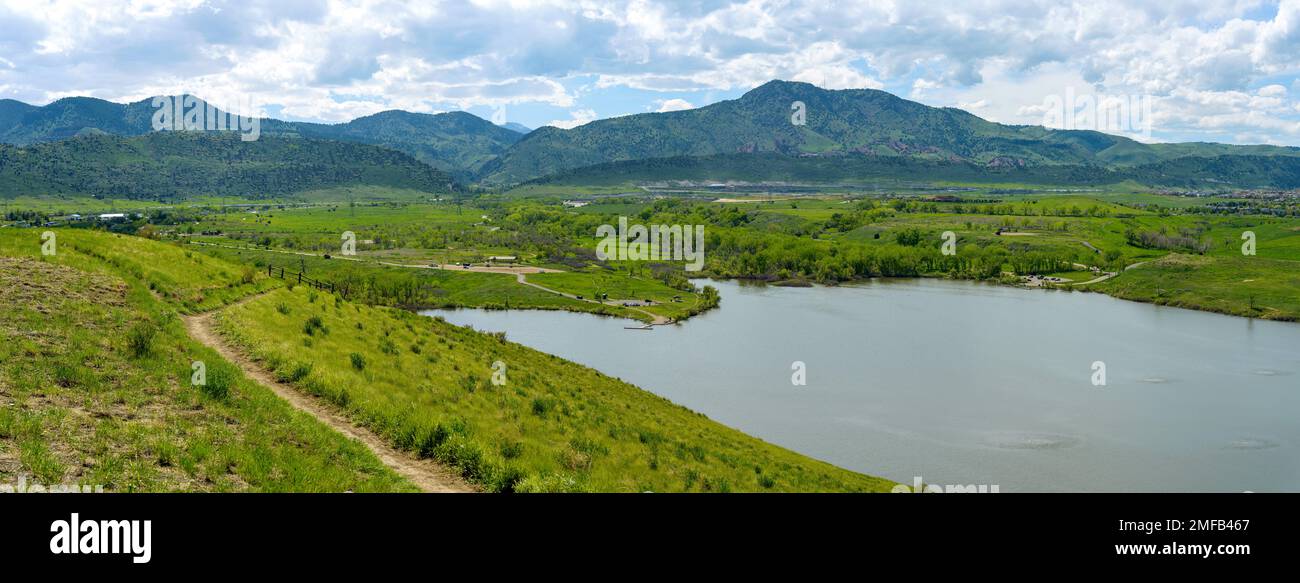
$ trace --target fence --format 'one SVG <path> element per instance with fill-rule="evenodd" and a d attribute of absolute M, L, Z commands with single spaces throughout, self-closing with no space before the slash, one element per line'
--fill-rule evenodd
<path fill-rule="evenodd" d="M 332 294 L 335 290 L 334 283 L 314 279 L 306 276 L 303 272 L 291 273 L 287 273 L 284 267 L 282 266 L 278 268 L 278 276 L 283 280 L 288 280 L 296 278 L 298 284 L 306 284 L 320 290 L 329 290 Z M 268 277 L 277 277 L 275 272 L 277 268 L 268 264 L 267 269 L 267 273 Z"/>

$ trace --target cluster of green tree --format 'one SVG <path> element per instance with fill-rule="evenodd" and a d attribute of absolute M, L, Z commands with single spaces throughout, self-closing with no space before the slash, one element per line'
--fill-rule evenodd
<path fill-rule="evenodd" d="M 9 210 L 4 215 L 5 220 L 10 221 L 22 221 L 35 224 L 43 223 L 49 220 L 51 216 L 47 213 L 42 211 L 23 209 Z"/>
<path fill-rule="evenodd" d="M 825 222 L 825 229 L 829 231 L 848 232 L 868 224 L 891 217 L 896 213 L 892 207 L 883 207 L 870 200 L 862 200 L 854 204 L 854 208 L 848 211 L 835 213 Z"/>
<path fill-rule="evenodd" d="M 102 135 L 94 135 L 20 148 L 0 145 L 0 198 L 48 194 L 92 195 L 96 197 L 169 201 L 198 196 L 236 196 L 246 198 L 267 198 L 289 195 L 307 190 L 349 185 L 374 185 L 444 193 L 452 187 L 450 177 L 400 152 L 373 146 L 332 141 L 267 137 L 245 142 L 232 132 L 177 132 L 169 131 L 128 138 Z"/>
<path fill-rule="evenodd" d="M 742 230 L 712 230 L 707 238 L 708 271 L 718 276 L 770 280 L 808 279 L 825 282 L 840 282 L 876 277 L 942 276 L 971 279 L 998 279 L 1008 265 L 1016 274 L 1043 274 L 1069 270 L 1074 257 L 1067 253 L 1009 250 L 1002 247 L 961 246 L 958 254 L 944 255 L 938 245 L 939 238 L 934 237 L 935 245 L 920 244 L 922 235 L 918 230 L 898 234 L 900 245 L 871 245 L 849 242 L 838 242 L 832 245 L 804 238 Z"/>
<path fill-rule="evenodd" d="M 935 202 L 899 199 L 891 203 L 892 208 L 900 212 L 909 213 L 940 213 L 1019 216 L 1093 217 L 1102 218 L 1111 216 L 1111 210 L 1095 204 L 1084 207 L 1076 204 L 1068 206 L 1056 207 L 1038 206 L 1034 200 L 1017 205 L 1009 203 L 991 204 L 940 203 Z"/>
<path fill-rule="evenodd" d="M 1147 249 L 1155 249 L 1181 251 L 1203 254 L 1207 252 L 1212 245 L 1212 241 L 1200 238 L 1200 231 L 1184 229 L 1180 234 L 1171 234 L 1163 228 L 1155 231 L 1145 231 L 1127 230 L 1125 234 L 1128 244 L 1132 246 Z"/>

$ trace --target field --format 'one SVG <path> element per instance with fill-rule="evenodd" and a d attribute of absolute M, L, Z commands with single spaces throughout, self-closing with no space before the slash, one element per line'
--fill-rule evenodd
<path fill-rule="evenodd" d="M 535 217 L 532 205 L 501 206 L 458 206 L 451 203 L 375 203 L 281 208 L 273 206 L 253 212 L 202 214 L 196 224 L 176 225 L 170 233 L 197 244 L 196 249 L 261 269 L 269 264 L 348 286 L 344 296 L 374 304 L 429 308 L 456 307 L 563 309 L 652 321 L 655 315 L 680 320 L 712 306 L 681 279 L 671 286 L 646 274 L 639 265 L 610 263 L 598 267 L 577 259 L 574 244 L 590 250 L 591 244 L 557 242 L 554 233 L 544 232 L 549 224 L 528 225 Z M 472 263 L 479 267 L 502 255 L 516 258 L 504 265 L 524 265 L 565 272 L 526 275 L 528 281 L 547 289 L 519 284 L 513 274 L 483 273 L 456 267 L 448 270 L 426 269 L 429 265 Z M 356 256 L 340 256 L 341 234 L 351 232 L 357 239 Z M 655 305 L 634 309 L 623 308 L 623 301 L 652 299 Z M 595 298 L 598 291 L 610 294 L 606 305 L 563 295 Z"/>
<path fill-rule="evenodd" d="M 578 208 L 560 207 L 557 190 L 533 189 L 525 197 L 489 198 L 461 204 L 384 202 L 203 215 L 191 232 L 221 232 L 220 236 L 192 235 L 190 239 L 323 254 L 337 249 L 339 234 L 349 229 L 359 237 L 358 258 L 403 265 L 458 262 L 482 263 L 492 256 L 511 255 L 517 262 L 566 272 L 529 275 L 528 281 L 571 296 L 590 298 L 607 292 L 612 300 L 654 300 L 644 311 L 623 309 L 619 301 L 607 306 L 511 287 L 507 278 L 461 281 L 368 268 L 361 274 L 340 273 L 340 277 L 395 283 L 387 287 L 431 290 L 397 301 L 382 298 L 399 292 L 372 294 L 365 302 L 396 305 L 559 308 L 648 319 L 646 312 L 679 320 L 699 311 L 703 297 L 689 292 L 680 269 L 648 268 L 644 262 L 597 262 L 593 256 L 595 225 L 616 223 L 619 216 L 650 224 L 704 224 L 711 234 L 703 276 L 834 282 L 880 276 L 936 276 L 1002 280 L 1032 273 L 1068 277 L 1072 284 L 1095 279 L 1085 267 L 1118 274 L 1112 279 L 1079 287 L 1130 299 L 1274 319 L 1300 319 L 1300 297 L 1289 292 L 1287 274 L 1300 260 L 1300 221 L 1292 217 L 1205 212 L 1210 206 L 1234 203 L 1229 198 L 1176 196 L 1112 188 L 1058 192 L 1020 184 L 995 187 L 954 186 L 956 194 L 934 187 L 929 194 L 861 194 L 842 187 L 797 195 L 728 196 L 722 203 L 700 198 L 621 197 L 598 199 Z M 946 231 L 956 235 L 956 262 L 934 258 Z M 1209 262 L 1179 262 L 1174 273 L 1166 263 L 1149 263 L 1175 253 L 1214 259 Z M 317 264 L 290 256 L 290 262 L 314 271 L 344 271 L 343 263 Z M 1255 233 L 1257 255 L 1241 256 L 1242 235 Z M 223 257 L 257 265 L 284 263 L 272 257 Z M 867 255 L 855 268 L 845 258 Z M 568 194 L 581 198 L 589 189 L 578 188 Z"/>

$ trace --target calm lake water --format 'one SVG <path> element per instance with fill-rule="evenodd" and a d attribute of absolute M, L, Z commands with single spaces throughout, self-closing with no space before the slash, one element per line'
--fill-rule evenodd
<path fill-rule="evenodd" d="M 929 484 L 997 484 L 1002 491 L 1298 491 L 1300 481 L 1300 325 L 1262 321 L 1128 302 L 1097 294 L 1029 290 L 941 280 L 901 280 L 832 288 L 781 288 L 712 282 L 722 293 L 722 307 L 683 324 L 646 331 L 624 330 L 627 320 L 564 312 L 455 310 L 426 312 L 481 330 L 506 332 L 511 340 L 594 367 L 765 440 L 850 469 L 910 483 L 919 475 Z M 792 386 L 792 362 L 806 363 L 807 386 Z M 1107 386 L 1092 385 L 1094 360 L 1106 363 Z"/>

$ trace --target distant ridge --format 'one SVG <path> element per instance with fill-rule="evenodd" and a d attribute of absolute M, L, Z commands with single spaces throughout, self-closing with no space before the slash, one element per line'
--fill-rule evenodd
<path fill-rule="evenodd" d="M 941 174 L 978 172 L 996 178 L 1018 168 L 1026 176 L 1094 175 L 1140 177 L 1149 184 L 1273 187 L 1291 184 L 1290 158 L 1300 156 L 1300 148 L 1203 143 L 1149 144 L 1102 132 L 997 124 L 956 108 L 936 108 L 871 89 L 827 90 L 805 83 L 772 80 L 735 99 L 687 110 L 642 114 L 599 120 L 568 130 L 548 126 L 533 130 L 516 123 L 497 125 L 466 112 L 425 114 L 392 109 L 336 125 L 261 119 L 262 136 L 355 142 L 393 149 L 447 173 L 454 181 L 503 187 L 548 177 L 607 179 L 598 172 L 665 178 L 675 168 L 700 172 L 700 166 L 685 159 L 706 157 L 723 163 L 726 175 L 753 178 L 779 170 L 795 180 L 815 180 L 829 174 L 844 174 L 848 169 L 832 170 L 836 160 L 853 160 L 851 167 L 875 172 L 857 158 L 920 160 Z M 151 99 L 123 105 L 89 97 L 69 97 L 42 107 L 0 99 L 0 143 L 28 145 L 95 135 L 141 136 L 150 132 Z M 755 154 L 773 154 L 795 159 L 768 159 L 774 166 L 766 170 L 743 158 Z M 803 103 L 806 124 L 792 123 L 791 107 Z M 1056 165 L 1080 170 L 1043 170 Z"/>
<path fill-rule="evenodd" d="M 517 131 L 501 127 L 465 112 L 427 114 L 393 110 L 359 118 L 343 124 L 325 124 L 283 121 L 269 118 L 261 120 L 261 134 L 265 136 L 300 137 L 346 141 L 383 146 L 406 153 L 432 166 L 463 178 L 471 176 L 483 163 L 497 156 L 523 136 Z M 153 98 L 122 104 L 89 97 L 71 97 L 58 100 L 45 106 L 35 106 L 12 100 L 0 101 L 0 142 L 22 146 L 99 133 L 122 136 L 139 136 L 152 132 Z"/>
<path fill-rule="evenodd" d="M 453 187 L 451 177 L 401 152 L 370 145 L 327 140 L 265 136 L 255 141 L 243 141 L 235 132 L 166 131 L 137 136 L 91 135 L 22 147 L 0 145 L 0 199 L 22 196 L 71 195 L 161 201 L 175 201 L 198 196 L 234 196 L 256 199 L 280 197 L 311 190 L 343 186 L 379 186 L 435 193 L 449 192 Z"/>
<path fill-rule="evenodd" d="M 840 156 L 851 154 L 969 163 L 987 167 L 1070 165 L 1116 167 L 1150 164 L 1185 156 L 1208 157 L 1226 155 L 1296 156 L 1300 149 L 1268 146 L 1235 146 L 1216 144 L 1144 144 L 1124 137 L 1088 130 L 1056 130 L 1035 126 L 1015 126 L 993 123 L 956 108 L 935 108 L 872 89 L 827 90 L 806 83 L 771 81 L 737 98 L 690 110 L 640 114 L 594 121 L 569 130 L 547 127 L 533 131 L 482 169 L 480 178 L 488 183 L 511 184 L 587 166 L 627 161 L 735 154 L 774 153 L 790 156 Z M 792 124 L 792 103 L 804 104 L 805 125 Z"/>

